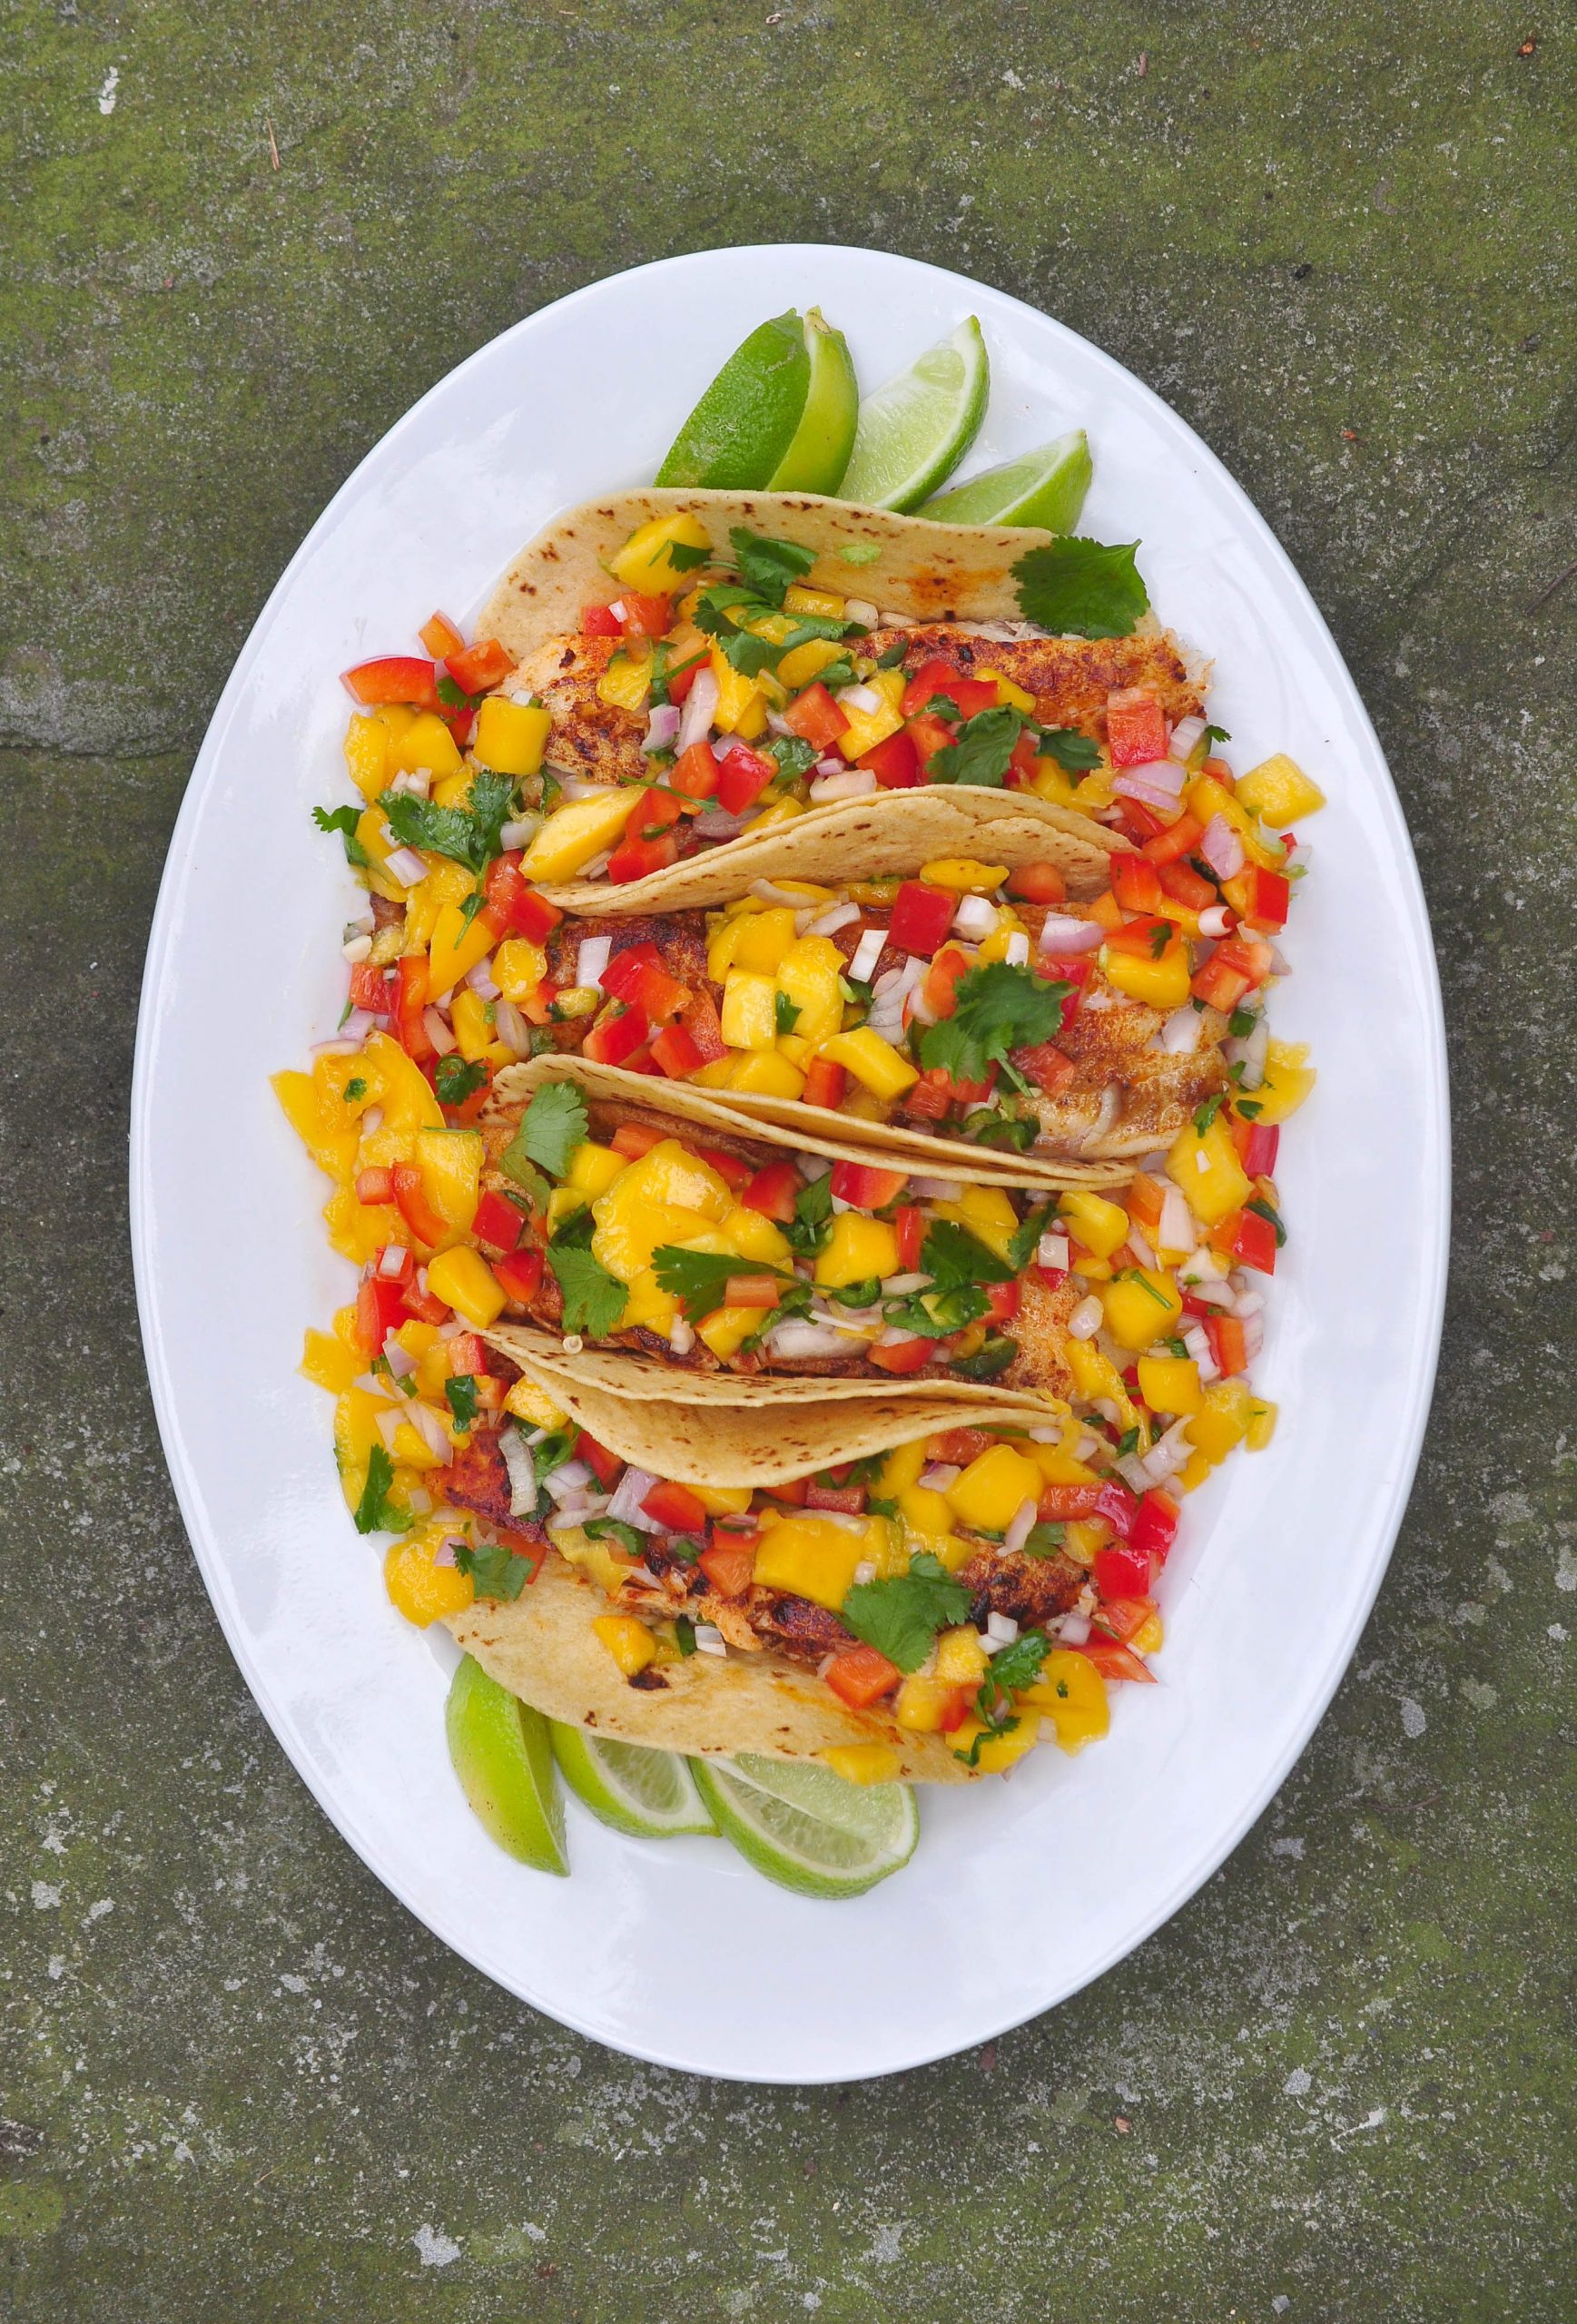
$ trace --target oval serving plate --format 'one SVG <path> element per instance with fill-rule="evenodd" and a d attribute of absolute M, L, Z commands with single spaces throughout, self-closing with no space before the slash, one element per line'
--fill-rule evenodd
<path fill-rule="evenodd" d="M 793 245 L 695 253 L 599 282 L 518 323 L 441 380 L 367 457 L 316 523 L 271 595 L 227 684 L 201 750 L 170 848 L 145 970 L 133 1101 L 132 1218 L 140 1308 L 156 1411 L 182 1512 L 224 1631 L 261 1709 L 316 1798 L 368 1866 L 429 1928 L 512 1994 L 618 2050 L 682 2069 L 759 2082 L 843 2081 L 911 2067 L 988 2038 L 1061 2000 L 1124 1956 L 1199 1887 L 1261 1812 L 1329 1703 L 1375 1596 L 1402 1515 L 1427 1415 L 1444 1296 L 1448 1206 L 1446 1079 L 1440 1003 L 1424 900 L 1395 791 L 1352 678 L 1291 563 L 1244 494 L 1187 425 L 1119 365 L 1051 320 L 967 278 L 869 250 Z M 350 1273 L 320 1235 L 323 1185 L 278 1111 L 266 1078 L 330 1030 L 342 998 L 327 935 L 350 907 L 343 869 L 307 812 L 340 795 L 341 667 L 408 639 L 435 605 L 466 617 L 513 552 L 561 506 L 650 475 L 704 379 L 764 313 L 819 303 L 846 331 L 866 383 L 885 379 L 970 311 L 980 316 L 993 359 L 991 409 L 971 466 L 989 465 L 1078 424 L 1089 428 L 1097 473 L 1081 526 L 1105 540 L 1142 538 L 1141 563 L 1159 615 L 1215 660 L 1214 709 L 1241 767 L 1285 747 L 1327 791 L 1275 1015 L 1278 1036 L 1312 1042 L 1321 1082 L 1288 1137 L 1279 1176 L 1292 1231 L 1255 1381 L 1283 1407 L 1276 1443 L 1198 1493 L 1167 1583 L 1168 1642 L 1155 1689 L 1119 1689 L 1109 1740 L 1075 1760 L 1042 1750 L 1006 1782 L 922 1799 L 922 1845 L 907 1870 L 855 1904 L 815 1905 L 773 1888 L 716 1843 L 626 1841 L 569 1805 L 572 1878 L 532 1875 L 498 1852 L 469 1815 L 446 1760 L 442 1711 L 452 1648 L 407 1626 L 386 1601 L 378 1555 L 351 1529 L 332 1472 L 327 1401 L 296 1374 L 302 1330 L 344 1299 Z M 707 1964 L 705 2003 L 658 1965 L 688 1957 Z"/>

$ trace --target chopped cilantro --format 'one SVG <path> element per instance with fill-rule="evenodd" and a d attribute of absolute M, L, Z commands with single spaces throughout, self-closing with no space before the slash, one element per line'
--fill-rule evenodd
<path fill-rule="evenodd" d="M 923 1029 L 919 1043 L 921 1062 L 927 1069 L 942 1068 L 956 1080 L 982 1079 L 993 1063 L 1000 1063 L 1013 1048 L 1044 1043 L 1060 1027 L 1063 1001 L 1073 988 L 1066 982 L 1042 978 L 1028 968 L 997 960 L 968 970 L 956 983 L 954 1014 Z"/>
<path fill-rule="evenodd" d="M 586 1520 L 582 1529 L 589 1539 L 615 1541 L 632 1557 L 639 1559 L 643 1551 L 644 1537 L 634 1526 L 625 1521 L 606 1517 L 596 1517 Z"/>
<path fill-rule="evenodd" d="M 830 1171 L 803 1186 L 796 1198 L 794 1219 L 782 1226 L 782 1231 L 797 1256 L 813 1257 L 821 1251 L 829 1236 L 832 1213 L 831 1175 Z"/>
<path fill-rule="evenodd" d="M 939 1630 L 965 1620 L 971 1606 L 970 1591 L 948 1572 L 932 1552 L 920 1551 L 913 1557 L 906 1574 L 854 1585 L 845 1596 L 841 1614 L 846 1628 L 906 1673 L 916 1669 L 928 1657 Z"/>
<path fill-rule="evenodd" d="M 344 1102 L 352 1103 L 365 1096 L 368 1085 L 363 1078 L 357 1076 L 347 1081 L 342 1094 Z"/>
<path fill-rule="evenodd" d="M 469 1431 L 475 1423 L 478 1406 L 478 1381 L 473 1375 L 453 1375 L 444 1382 L 445 1397 L 457 1430 Z"/>
<path fill-rule="evenodd" d="M 456 1050 L 440 1057 L 436 1065 L 434 1078 L 436 1093 L 441 1105 L 457 1108 L 488 1081 L 488 1069 L 480 1061 L 466 1061 Z"/>
<path fill-rule="evenodd" d="M 1009 1109 L 1011 1100 L 1001 1105 L 975 1108 L 966 1115 L 961 1127 L 962 1135 L 973 1143 L 1026 1154 L 1035 1143 L 1040 1128 L 1033 1116 L 1024 1116 Z"/>
<path fill-rule="evenodd" d="M 473 776 L 466 806 L 446 807 L 411 794 L 385 791 L 378 802 L 395 837 L 403 845 L 441 854 L 479 874 L 501 851 L 501 829 L 508 819 L 516 790 L 516 779 L 482 769 Z"/>
<path fill-rule="evenodd" d="M 922 1265 L 934 1279 L 938 1289 L 973 1284 L 1010 1281 L 1016 1269 L 987 1246 L 976 1235 L 955 1220 L 939 1219 L 930 1225 L 923 1240 Z"/>
<path fill-rule="evenodd" d="M 901 638 L 876 658 L 876 666 L 880 669 L 889 669 L 902 666 L 908 645 L 904 638 Z"/>
<path fill-rule="evenodd" d="M 1274 1230 L 1276 1247 L 1281 1248 L 1286 1242 L 1286 1230 L 1276 1208 L 1265 1197 L 1256 1196 L 1245 1206 L 1246 1209 L 1256 1214 L 1271 1225 Z"/>
<path fill-rule="evenodd" d="M 741 578 L 751 592 L 773 606 L 781 607 L 788 586 L 803 579 L 816 563 L 816 551 L 798 544 L 755 534 L 746 527 L 731 527 L 730 537 Z"/>
<path fill-rule="evenodd" d="M 1229 742 L 1232 738 L 1228 731 L 1214 724 L 1207 724 L 1203 738 L 1207 742 Z"/>
<path fill-rule="evenodd" d="M 1018 1722 L 1010 1717 L 1011 1693 L 1034 1684 L 1051 1645 L 1044 1631 L 1028 1629 L 996 1655 L 976 1697 L 975 1712 L 985 1727 L 1001 1734 Z"/>
<path fill-rule="evenodd" d="M 464 900 L 460 907 L 462 926 L 468 928 L 486 901 L 485 889 L 478 887 Z"/>
<path fill-rule="evenodd" d="M 1000 704 L 982 711 L 958 726 L 954 742 L 935 753 L 929 763 L 930 779 L 938 783 L 981 787 L 1002 787 L 1006 773 L 1025 723 L 1020 712 L 1010 705 Z"/>
<path fill-rule="evenodd" d="M 585 1334 L 596 1340 L 616 1328 L 628 1297 L 627 1286 L 601 1265 L 588 1249 L 568 1242 L 561 1236 L 549 1244 L 546 1256 L 563 1294 L 562 1329 L 568 1334 Z"/>
<path fill-rule="evenodd" d="M 675 1298 L 690 1322 L 712 1314 L 724 1305 L 726 1284 L 732 1275 L 770 1274 L 782 1283 L 788 1280 L 777 1272 L 732 1255 L 689 1251 L 678 1246 L 664 1245 L 655 1250 L 652 1262 L 659 1285 Z"/>
<path fill-rule="evenodd" d="M 1263 1110 L 1262 1101 L 1245 1098 L 1238 1098 L 1235 1103 L 1235 1110 L 1241 1118 L 1252 1122 Z"/>
<path fill-rule="evenodd" d="M 357 1531 L 364 1534 L 380 1531 L 402 1532 L 409 1528 L 410 1514 L 389 1499 L 394 1465 L 390 1453 L 379 1443 L 370 1451 L 365 1485 L 353 1516 Z"/>
<path fill-rule="evenodd" d="M 1150 939 L 1150 955 L 1153 960 L 1159 960 L 1166 951 L 1172 940 L 1172 923 L 1165 919 L 1158 921 Z"/>
<path fill-rule="evenodd" d="M 1218 1091 L 1201 1104 L 1193 1116 L 1193 1125 L 1198 1137 L 1203 1137 L 1218 1114 L 1225 1100 L 1225 1093 Z"/>
<path fill-rule="evenodd" d="M 1033 1258 L 1041 1236 L 1047 1230 L 1058 1209 L 1055 1198 L 1030 1210 L 1017 1228 L 1010 1240 L 1008 1256 L 1014 1274 L 1020 1272 Z"/>
<path fill-rule="evenodd" d="M 1138 1447 L 1140 1431 L 1135 1424 L 1124 1431 L 1118 1440 L 1116 1449 L 1118 1457 L 1121 1459 L 1133 1453 Z"/>
<path fill-rule="evenodd" d="M 1229 1036 L 1236 1039 L 1245 1039 L 1252 1034 L 1257 1020 L 1257 1013 L 1240 1006 L 1233 1010 L 1229 1018 L 1227 1029 Z"/>
<path fill-rule="evenodd" d="M 665 544 L 662 553 L 676 573 L 691 571 L 706 563 L 712 555 L 709 546 L 699 546 L 673 539 Z"/>
<path fill-rule="evenodd" d="M 1086 772 L 1099 764 L 1099 751 L 1093 740 L 1077 729 L 1043 727 L 1039 730 L 1037 748 L 1040 754 L 1051 757 L 1065 773 Z"/>
<path fill-rule="evenodd" d="M 778 769 L 777 782 L 784 786 L 803 779 L 815 763 L 818 754 L 814 746 L 802 737 L 791 734 L 764 740 L 760 746 L 763 753 L 774 759 Z"/>
<path fill-rule="evenodd" d="M 567 1174 L 573 1151 L 587 1138 L 588 1117 L 585 1100 L 573 1082 L 552 1082 L 537 1089 L 528 1102 L 514 1136 L 501 1158 L 501 1167 L 518 1183 L 524 1183 L 514 1165 L 518 1159 L 532 1163 L 561 1179 Z"/>
<path fill-rule="evenodd" d="M 481 699 L 480 695 L 468 694 L 446 670 L 437 677 L 436 689 L 439 700 L 446 707 L 456 708 L 471 707 Z"/>
<path fill-rule="evenodd" d="M 793 1033 L 802 1013 L 801 1008 L 793 1002 L 786 994 L 780 990 L 775 993 L 774 1003 L 775 1029 L 780 1036 Z"/>
<path fill-rule="evenodd" d="M 546 1478 L 573 1457 L 577 1433 L 573 1428 L 550 1433 L 529 1448 L 537 1483 L 540 1487 Z"/>
<path fill-rule="evenodd" d="M 338 832 L 342 838 L 346 861 L 351 867 L 365 868 L 370 864 L 369 855 L 357 836 L 360 811 L 348 803 L 331 812 L 320 807 L 311 809 L 312 818 L 319 830 L 324 832 Z"/>
<path fill-rule="evenodd" d="M 1021 1553 L 1040 1560 L 1060 1552 L 1064 1544 L 1066 1528 L 1062 1521 L 1042 1521 L 1035 1524 L 1021 1546 Z"/>
<path fill-rule="evenodd" d="M 455 1559 L 457 1569 L 471 1577 L 476 1597 L 508 1600 L 517 1599 L 535 1571 L 535 1560 L 496 1543 L 473 1549 L 464 1544 L 456 1549 Z"/>
<path fill-rule="evenodd" d="M 681 1615 L 675 1620 L 675 1634 L 677 1649 L 682 1659 L 691 1657 L 696 1650 L 694 1621 L 688 1616 Z"/>
<path fill-rule="evenodd" d="M 1148 593 L 1135 566 L 1136 543 L 1110 547 L 1087 538 L 1068 536 L 1030 550 L 1012 567 L 1022 616 L 1053 634 L 1100 638 L 1128 635 L 1149 606 Z"/>

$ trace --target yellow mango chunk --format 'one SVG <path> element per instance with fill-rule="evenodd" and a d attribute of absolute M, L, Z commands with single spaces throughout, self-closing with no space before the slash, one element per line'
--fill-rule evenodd
<path fill-rule="evenodd" d="M 842 1065 L 877 1098 L 889 1099 L 902 1094 L 919 1079 L 918 1070 L 894 1047 L 865 1026 L 837 1035 L 821 1044 L 821 1054 L 830 1062 Z"/>
<path fill-rule="evenodd" d="M 506 1295 L 496 1276 L 477 1251 L 463 1246 L 439 1254 L 429 1264 L 428 1279 L 430 1290 L 475 1327 L 484 1330 L 497 1319 L 506 1304 Z"/>
<path fill-rule="evenodd" d="M 1284 829 L 1316 812 L 1326 803 L 1326 795 L 1288 755 L 1277 753 L 1262 762 L 1237 781 L 1236 796 L 1241 807 L 1274 829 Z"/>
<path fill-rule="evenodd" d="M 1004 1532 L 1025 1502 L 1040 1500 L 1041 1479 L 1037 1464 L 1010 1445 L 998 1443 L 971 1462 L 943 1493 L 959 1521 L 970 1528 Z"/>
<path fill-rule="evenodd" d="M 1217 1114 L 1203 1130 L 1192 1122 L 1179 1133 L 1166 1158 L 1166 1171 L 1186 1197 L 1196 1217 L 1207 1226 L 1214 1226 L 1247 1202 L 1253 1191 L 1226 1124 Z M 1064 1211 L 1069 1198 L 1063 1197 Z"/>
<path fill-rule="evenodd" d="M 1107 1330 L 1121 1347 L 1133 1352 L 1148 1347 L 1158 1339 L 1171 1336 L 1182 1312 L 1181 1296 L 1169 1275 L 1154 1268 L 1129 1268 L 1108 1284 L 1100 1294 Z"/>
<path fill-rule="evenodd" d="M 970 858 L 935 859 L 922 866 L 919 876 L 922 882 L 957 893 L 989 894 L 1000 885 L 1007 877 L 1007 865 L 985 863 Z"/>
<path fill-rule="evenodd" d="M 711 541 L 699 517 L 688 512 L 653 517 L 638 527 L 609 563 L 608 570 L 622 587 L 645 595 L 668 595 L 681 585 L 681 568 L 670 554 L 675 546 L 711 554 Z M 696 567 L 693 556 L 683 569 L 686 579 Z"/>
<path fill-rule="evenodd" d="M 1128 1214 L 1119 1205 L 1083 1189 L 1063 1193 L 1060 1199 L 1058 1224 L 1065 1225 L 1075 1241 L 1099 1257 L 1108 1257 L 1126 1241 L 1129 1224 Z"/>
<path fill-rule="evenodd" d="M 392 739 L 388 761 L 389 773 L 427 772 L 437 781 L 462 772 L 465 763 L 448 725 L 431 711 L 419 713 L 400 735 Z"/>
<path fill-rule="evenodd" d="M 1110 1716 L 1104 1680 L 1090 1659 L 1069 1649 L 1053 1648 L 1046 1658 L 1037 1681 L 1023 1697 L 1049 1717 L 1059 1746 L 1071 1756 L 1108 1732 Z"/>
<path fill-rule="evenodd" d="M 626 1677 L 634 1677 L 652 1661 L 655 1653 L 655 1644 L 651 1633 L 643 1623 L 633 1617 L 625 1615 L 607 1615 L 593 1618 L 592 1630 Z"/>
<path fill-rule="evenodd" d="M 827 1517 L 798 1515 L 787 1518 L 763 1535 L 756 1557 L 754 1578 L 761 1586 L 788 1590 L 836 1611 L 840 1609 L 853 1581 L 855 1568 L 868 1555 L 863 1532 L 837 1524 Z"/>
<path fill-rule="evenodd" d="M 1317 1078 L 1316 1070 L 1307 1065 L 1307 1044 L 1286 1044 L 1272 1040 L 1268 1045 L 1261 1086 L 1245 1097 L 1237 1108 L 1247 1118 L 1267 1127 L 1283 1122 L 1303 1104 L 1314 1088 Z M 1247 1108 L 1257 1105 L 1257 1112 L 1250 1115 Z"/>
<path fill-rule="evenodd" d="M 772 976 L 735 967 L 729 969 L 724 983 L 720 1019 L 722 1039 L 729 1048 L 741 1050 L 770 1050 L 776 1044 L 776 988 Z"/>
<path fill-rule="evenodd" d="M 1121 951 L 1101 950 L 1101 970 L 1116 990 L 1153 1008 L 1169 1012 L 1188 1003 L 1191 974 L 1188 947 L 1179 938 L 1170 938 L 1158 958 Z"/>
<path fill-rule="evenodd" d="M 414 1157 L 422 1173 L 423 1191 L 452 1233 L 458 1235 L 468 1231 L 478 1204 L 484 1149 L 480 1133 L 471 1129 L 421 1130 L 417 1134 Z"/>
<path fill-rule="evenodd" d="M 524 878 L 541 884 L 554 884 L 570 880 L 587 863 L 617 842 L 644 795 L 644 786 L 612 786 L 604 793 L 562 805 L 546 819 L 523 857 L 520 868 Z"/>
<path fill-rule="evenodd" d="M 434 1002 L 439 1001 L 476 966 L 488 957 L 496 940 L 485 919 L 478 913 L 467 926 L 459 905 L 447 902 L 440 906 L 434 922 L 429 954 L 429 995 Z"/>
<path fill-rule="evenodd" d="M 843 957 L 830 938 L 807 936 L 796 940 L 781 957 L 776 969 L 776 987 L 799 1011 L 793 1029 L 794 1036 L 816 1048 L 841 1031 L 844 1004 L 839 982 L 843 965 Z"/>
<path fill-rule="evenodd" d="M 898 1267 L 897 1230 L 889 1224 L 850 1210 L 833 1216 L 828 1241 L 814 1262 L 814 1280 L 824 1286 L 838 1288 L 894 1275 Z"/>
<path fill-rule="evenodd" d="M 615 1184 L 628 1166 L 627 1157 L 610 1147 L 586 1140 L 575 1148 L 571 1155 L 566 1183 L 587 1204 L 595 1203 Z"/>
<path fill-rule="evenodd" d="M 366 800 L 374 801 L 388 785 L 392 773 L 388 763 L 391 739 L 388 727 L 374 716 L 351 715 L 344 742 L 344 754 L 350 779 Z"/>
<path fill-rule="evenodd" d="M 477 761 L 496 773 L 518 779 L 535 774 L 540 770 L 552 715 L 544 706 L 518 704 L 500 695 L 490 695 L 479 704 L 472 748 Z"/>
<path fill-rule="evenodd" d="M 819 1755 L 825 1765 L 846 1781 L 862 1786 L 894 1781 L 902 1772 L 899 1754 L 891 1745 L 870 1743 L 826 1747 Z"/>
<path fill-rule="evenodd" d="M 462 1610 L 474 1598 L 472 1579 L 452 1565 L 438 1566 L 434 1561 L 438 1550 L 452 1530 L 447 1525 L 422 1528 L 396 1541 L 384 1556 L 384 1580 L 389 1599 L 407 1620 L 424 1629 L 439 1618 Z"/>
<path fill-rule="evenodd" d="M 1202 1393 L 1198 1364 L 1193 1359 L 1175 1356 L 1141 1355 L 1138 1366 L 1140 1393 L 1152 1410 L 1176 1416 L 1188 1416 L 1199 1409 Z"/>

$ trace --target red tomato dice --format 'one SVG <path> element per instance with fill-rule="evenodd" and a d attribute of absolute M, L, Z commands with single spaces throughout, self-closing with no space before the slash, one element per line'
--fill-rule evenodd
<path fill-rule="evenodd" d="M 744 1596 L 753 1583 L 755 1553 L 755 1538 L 731 1539 L 720 1531 L 715 1531 L 710 1543 L 701 1551 L 697 1562 L 712 1587 L 724 1598 L 735 1599 Z"/>
<path fill-rule="evenodd" d="M 825 686 L 818 682 L 807 688 L 791 702 L 782 714 L 794 733 L 824 754 L 833 752 L 849 722 L 847 714 L 840 707 Z"/>
<path fill-rule="evenodd" d="M 609 605 L 593 605 L 583 608 L 581 619 L 581 634 L 590 636 L 623 637 L 624 632 L 622 624 Z"/>

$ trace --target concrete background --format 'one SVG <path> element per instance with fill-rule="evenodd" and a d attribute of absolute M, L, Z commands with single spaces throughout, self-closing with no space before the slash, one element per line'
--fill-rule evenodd
<path fill-rule="evenodd" d="M 1572 1482 L 1572 645 L 1577 549 L 1572 449 L 1573 12 L 1461 0 L 1363 12 L 1330 0 L 1073 5 L 518 5 L 12 4 L 0 7 L 5 430 L 0 445 L 5 952 L 0 1771 L 0 2312 L 25 2324 L 285 2319 L 1544 2319 L 1569 2315 L 1572 2053 L 1561 2017 L 1571 1916 L 1569 1630 L 1577 1620 Z M 781 239 L 870 241 L 960 266 L 1057 312 L 1167 394 L 1256 495 L 1331 618 L 1393 758 L 1433 907 L 1454 1036 L 1459 1220 L 1440 1394 L 1412 1511 L 1374 1620 L 1330 1717 L 1264 1823 L 1178 1919 L 1092 1992 L 988 2050 L 878 2086 L 760 2094 L 634 2066 L 539 2021 L 446 1955 L 361 1871 L 287 1768 L 232 1669 L 181 1535 L 143 1386 L 123 1222 L 124 1124 L 138 975 L 165 842 L 211 704 L 269 586 L 333 487 L 417 393 L 517 314 L 626 264 L 704 243 Z"/>

